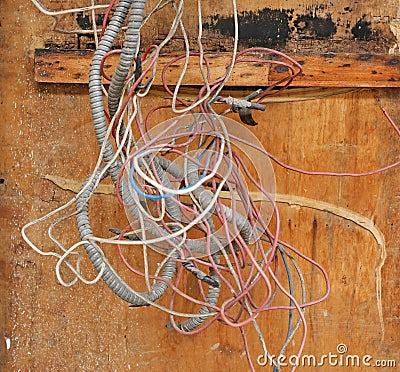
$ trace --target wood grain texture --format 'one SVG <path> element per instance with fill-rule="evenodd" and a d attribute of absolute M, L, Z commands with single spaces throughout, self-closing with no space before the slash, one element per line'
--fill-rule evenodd
<path fill-rule="evenodd" d="M 184 337 L 164 328 L 169 317 L 153 308 L 133 309 L 114 296 L 102 282 L 90 287 L 79 284 L 67 289 L 57 284 L 54 272 L 55 261 L 38 256 L 22 240 L 20 230 L 23 224 L 59 206 L 74 195 L 41 178 L 47 174 L 83 180 L 94 166 L 98 150 L 93 134 L 86 85 L 37 84 L 34 73 L 34 50 L 42 42 L 36 38 L 47 33 L 53 21 L 38 13 L 31 2 L 3 0 L 0 18 L 0 45 L 1 49 L 0 96 L 2 119 L 0 126 L 0 235 L 2 242 L 0 253 L 0 371 L 74 371 L 83 370 L 126 371 L 208 371 L 220 368 L 231 371 L 248 371 L 239 332 L 218 324 L 198 336 Z M 398 271 L 400 231 L 399 170 L 395 169 L 375 176 L 360 178 L 309 177 L 275 167 L 278 192 L 320 200 L 349 209 L 372 220 L 385 235 L 387 258 L 382 270 L 382 301 L 386 335 L 382 343 L 375 293 L 375 269 L 380 257 L 379 247 L 369 232 L 348 221 L 322 211 L 286 205 L 280 208 L 282 223 L 282 238 L 319 262 L 327 269 L 333 289 L 327 301 L 307 311 L 309 333 L 304 353 L 318 356 L 335 352 L 338 343 L 346 343 L 350 354 L 371 355 L 375 359 L 399 359 L 399 287 Z M 380 107 L 385 107 L 396 122 L 400 123 L 398 108 L 400 89 L 364 89 L 314 100 L 290 102 L 270 102 L 265 113 L 253 113 L 260 126 L 251 129 L 270 152 L 289 164 L 311 170 L 361 171 L 384 166 L 399 159 L 400 142 L 382 114 Z M 119 227 L 126 222 L 124 212 L 110 195 L 95 195 L 90 208 L 95 209 L 94 226 L 96 233 L 106 235 L 109 227 Z M 272 353 L 277 352 L 286 332 L 287 312 L 265 314 L 260 321 Z M 309 287 L 309 299 L 319 296 L 323 289 L 322 281 L 315 270 L 301 262 Z M 381 6 L 379 1 L 352 2 L 358 13 L 375 14 Z M 44 225 L 29 230 L 33 240 L 50 249 Z M 57 231 L 66 242 L 78 239 L 73 220 Z M 125 271 L 111 248 L 108 253 L 116 267 L 131 285 L 139 282 Z M 143 112 L 166 101 L 158 94 L 143 100 Z M 253 358 L 261 352 L 255 333 L 249 327 L 248 332 Z M 167 119 L 172 114 L 160 111 L 154 115 L 151 125 Z M 284 6 L 296 7 L 298 2 L 271 1 L 274 7 Z M 295 351 L 300 341 L 298 337 L 289 345 L 288 356 Z M 370 371 L 372 368 L 342 368 L 347 371 Z M 313 367 L 303 367 L 298 371 L 316 371 Z M 248 6 L 260 6 L 260 2 L 247 2 Z M 186 286 L 190 288 L 192 279 L 188 276 Z M 132 261 L 140 266 L 140 257 Z M 266 366 L 256 371 L 270 371 Z M 386 10 L 391 12 L 392 0 Z M 11 344 L 6 348 L 6 338 Z M 223 7 L 225 2 L 214 6 Z M 47 2 L 54 7 L 57 3 Z"/>
<path fill-rule="evenodd" d="M 304 70 L 303 74 L 293 81 L 292 86 L 315 87 L 400 87 L 400 58 L 394 55 L 384 54 L 341 54 L 327 53 L 325 54 L 290 54 L 291 57 L 301 63 Z M 78 83 L 87 84 L 89 79 L 89 70 L 93 52 L 86 50 L 67 50 L 37 49 L 35 53 L 35 80 L 39 82 L 52 83 Z M 241 63 L 235 66 L 231 78 L 227 81 L 227 86 L 268 86 L 288 75 L 287 69 L 277 65 L 264 65 L 257 63 Z M 229 65 L 231 56 L 227 54 L 208 55 L 212 80 L 224 75 L 226 69 Z M 200 85 L 202 81 L 198 58 L 193 56 L 189 62 L 189 66 L 182 84 L 190 87 Z M 181 73 L 184 60 L 171 65 L 166 74 L 166 80 L 169 85 L 175 85 Z M 161 85 L 161 71 L 177 54 L 160 56 L 157 74 L 153 85 Z M 111 77 L 119 57 L 113 54 L 105 62 L 105 73 Z"/>

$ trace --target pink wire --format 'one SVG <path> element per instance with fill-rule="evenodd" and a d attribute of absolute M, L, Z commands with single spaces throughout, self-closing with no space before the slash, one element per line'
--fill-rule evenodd
<path fill-rule="evenodd" d="M 152 279 L 163 281 L 172 289 L 169 308 L 174 311 L 176 295 L 197 305 L 208 307 L 217 314 L 209 317 L 202 325 L 189 332 L 183 331 L 178 325 L 174 315 L 170 314 L 170 321 L 173 328 L 181 334 L 192 335 L 202 332 L 218 320 L 229 326 L 239 329 L 242 335 L 245 349 L 250 368 L 254 370 L 250 355 L 244 326 L 252 322 L 263 312 L 273 310 L 296 310 L 303 324 L 303 333 L 297 355 L 299 358 L 304 348 L 307 332 L 307 325 L 303 312 L 305 308 L 320 303 L 326 299 L 330 291 L 330 285 L 326 270 L 319 264 L 290 245 L 280 240 L 280 218 L 278 209 L 272 197 L 253 176 L 238 153 L 232 150 L 232 159 L 234 163 L 230 177 L 226 182 L 231 198 L 232 222 L 228 223 L 222 201 L 218 198 L 213 218 L 214 228 L 222 231 L 227 243 L 225 247 L 236 275 L 235 286 L 231 283 L 233 279 L 230 269 L 215 261 L 211 252 L 211 236 L 214 232 L 206 218 L 199 222 L 197 228 L 205 234 L 205 248 L 207 260 L 193 257 L 184 258 L 190 252 L 186 242 L 179 248 L 182 255 L 179 259 L 171 258 L 177 262 L 177 272 L 173 283 L 158 276 L 148 276 Z M 320 298 L 300 304 L 279 281 L 278 274 L 281 266 L 276 254 L 279 243 L 320 271 L 325 281 L 326 291 Z M 122 203 L 119 191 L 120 180 L 127 165 L 141 150 L 163 148 L 167 142 L 171 156 L 183 156 L 198 165 L 199 169 L 207 171 L 215 166 L 215 158 L 209 158 L 209 169 L 204 169 L 201 162 L 185 153 L 181 148 L 194 144 L 197 136 L 210 134 L 208 131 L 188 132 L 171 134 L 171 130 L 179 123 L 177 119 L 159 133 L 150 138 L 149 119 L 158 110 L 171 107 L 171 105 L 161 105 L 150 110 L 145 119 L 144 126 L 137 120 L 137 124 L 144 142 L 140 149 L 135 151 L 129 155 L 121 168 L 117 184 L 117 195 Z M 302 73 L 302 67 L 299 63 L 283 53 L 266 48 L 249 48 L 238 53 L 235 63 L 260 63 L 287 67 L 288 75 L 273 83 L 257 96 L 257 102 L 262 102 L 264 97 L 278 94 L 289 86 L 293 79 Z M 181 289 L 183 268 L 182 264 L 188 258 L 198 269 L 212 269 L 228 293 L 220 293 L 225 296 L 221 305 L 211 305 L 207 303 L 202 282 L 197 280 L 198 287 L 202 300 L 194 298 Z M 309 171 L 285 164 L 264 149 L 230 133 L 230 139 L 255 149 L 285 169 L 312 176 L 358 177 L 376 174 L 400 165 L 399 161 L 378 169 L 361 173 Z M 274 233 L 270 232 L 255 203 L 246 192 L 246 186 L 242 179 L 242 174 L 272 203 L 275 220 Z M 261 227 L 269 242 L 265 243 L 260 239 L 251 244 L 245 241 L 237 226 L 237 202 L 233 193 L 233 187 L 240 197 L 247 214 L 247 220 L 252 229 Z M 178 195 L 171 199 L 179 207 L 181 215 L 188 221 L 191 215 L 199 217 L 200 211 L 183 203 L 183 197 Z M 165 90 L 170 96 L 174 96 L 166 81 L 167 70 L 186 55 L 181 55 L 168 62 L 162 72 L 162 82 Z M 225 79 L 226 74 L 210 82 L 210 67 L 208 59 L 204 57 L 209 87 L 213 93 Z M 198 107 L 213 130 L 218 131 L 217 127 L 210 118 L 209 102 L 206 100 Z M 292 305 L 288 306 L 273 304 L 275 296 L 280 290 L 290 301 Z M 253 290 L 261 286 L 265 290 L 258 306 L 252 295 Z M 125 105 L 133 95 L 138 84 L 154 63 L 154 58 L 126 98 Z M 121 258 L 125 265 L 134 273 L 144 277 L 144 273 L 133 268 L 127 261 L 118 245 Z M 400 131 L 386 110 L 381 109 L 398 136 Z M 254 53 L 271 53 L 284 60 L 264 59 Z M 225 179 L 217 173 L 211 182 L 211 189 L 215 192 L 217 188 L 217 181 Z M 199 90 L 195 102 L 201 101 L 207 88 L 204 84 Z M 165 221 L 161 221 L 161 226 L 153 225 L 157 229 L 172 232 Z M 189 102 L 177 97 L 180 106 L 189 106 Z M 188 141 L 172 144 L 170 141 L 186 137 Z M 153 172 L 157 182 L 161 182 L 152 162 Z M 156 209 L 161 212 L 160 201 L 155 201 Z M 213 136 L 217 148 L 219 138 Z M 244 271 L 248 262 L 252 263 L 249 269 Z M 261 263 L 256 259 L 257 255 L 261 256 Z M 197 52 L 189 56 L 200 56 Z M 171 244 L 176 247 L 175 243 L 171 240 Z M 238 249 L 234 249 L 233 242 Z M 270 251 L 267 255 L 267 247 Z"/>

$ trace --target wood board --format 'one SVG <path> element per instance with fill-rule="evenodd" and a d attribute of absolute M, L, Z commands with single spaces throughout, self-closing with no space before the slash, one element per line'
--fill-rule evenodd
<path fill-rule="evenodd" d="M 291 54 L 290 57 L 302 64 L 303 73 L 293 81 L 292 86 L 315 87 L 396 87 L 400 86 L 400 60 L 396 55 L 382 54 L 341 54 L 328 53 L 324 54 Z M 87 84 L 89 80 L 90 63 L 94 53 L 89 50 L 67 50 L 35 49 L 35 80 L 39 82 L 54 83 L 78 83 Z M 278 65 L 255 63 L 239 63 L 234 69 L 231 76 L 226 85 L 239 87 L 254 86 L 269 86 L 289 75 L 288 68 Z M 206 56 L 210 67 L 212 81 L 224 75 L 231 60 L 230 54 L 215 54 Z M 202 80 L 199 63 L 199 58 L 194 56 L 189 59 L 189 67 L 183 80 L 183 85 L 190 86 L 197 86 L 202 84 Z M 168 67 L 165 80 L 170 85 L 175 85 L 182 72 L 184 58 Z M 157 68 L 157 72 L 153 85 L 162 85 L 161 72 L 168 63 L 180 55 L 174 54 L 160 56 Z M 112 55 L 104 61 L 105 67 L 104 71 L 110 78 L 119 59 L 119 55 Z M 271 57 L 260 54 L 255 54 L 258 59 L 270 59 Z M 273 59 L 284 60 L 281 58 L 273 57 Z M 104 79 L 105 85 L 110 81 Z M 299 68 L 295 68 L 296 73 Z"/>

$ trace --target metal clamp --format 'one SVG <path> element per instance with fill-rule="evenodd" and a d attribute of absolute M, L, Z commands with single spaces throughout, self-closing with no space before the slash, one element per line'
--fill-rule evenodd
<path fill-rule="evenodd" d="M 248 125 L 253 126 L 259 124 L 253 119 L 251 110 L 255 109 L 256 110 L 265 111 L 266 107 L 265 105 L 250 101 L 262 93 L 262 89 L 260 89 L 241 99 L 237 99 L 230 96 L 223 101 L 230 105 L 231 105 L 231 111 L 234 112 L 239 113 L 239 116 L 242 122 Z"/>

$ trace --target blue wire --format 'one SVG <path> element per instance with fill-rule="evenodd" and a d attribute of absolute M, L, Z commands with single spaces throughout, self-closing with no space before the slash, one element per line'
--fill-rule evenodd
<path fill-rule="evenodd" d="M 282 257 L 287 274 L 289 287 L 289 292 L 292 297 L 293 295 L 293 285 L 291 272 L 284 252 L 281 246 L 277 245 L 277 249 L 278 249 Z M 293 315 L 293 311 L 291 308 L 289 311 L 289 316 L 288 329 L 287 336 L 285 342 L 288 340 L 292 329 Z M 261 233 L 269 238 L 268 234 L 266 234 L 265 230 L 261 229 L 260 227 L 256 226 L 258 231 L 262 232 Z M 277 372 L 277 369 L 275 365 L 273 371 L 273 372 Z M 291 307 L 293 303 L 291 299 L 290 298 L 290 305 Z"/>
<path fill-rule="evenodd" d="M 293 286 L 291 274 L 290 269 L 288 265 L 288 263 L 284 253 L 282 249 L 279 247 L 280 252 L 287 272 L 289 288 L 289 292 L 292 297 L 293 295 Z M 289 311 L 289 320 L 288 333 L 287 337 L 289 337 L 292 329 L 292 319 L 293 311 L 291 308 Z M 290 306 L 292 306 L 292 301 L 290 298 Z"/>
<path fill-rule="evenodd" d="M 291 274 L 289 266 L 284 253 L 281 247 L 279 246 L 277 247 L 280 253 L 284 263 L 288 278 L 289 287 L 289 291 L 290 295 L 293 295 L 293 286 Z M 289 311 L 289 319 L 287 337 L 285 342 L 288 340 L 292 329 L 292 324 L 293 312 L 291 308 Z M 273 372 L 277 371 L 276 365 L 273 370 Z M 290 306 L 292 306 L 292 301 L 290 298 Z"/>
<path fill-rule="evenodd" d="M 156 195 L 147 194 L 140 190 L 136 185 L 133 178 L 133 174 L 135 167 L 134 169 L 133 163 L 129 173 L 129 180 L 131 185 L 134 189 L 139 195 L 151 200 L 158 200 L 172 196 L 174 194 L 168 193 L 170 194 Z"/>
<path fill-rule="evenodd" d="M 159 195 L 146 194 L 137 187 L 134 181 L 133 176 L 134 168 L 135 170 L 133 163 L 132 165 L 129 174 L 129 179 L 130 183 L 135 191 L 141 196 L 142 196 L 147 199 L 152 200 L 159 200 L 173 196 L 175 195 L 171 193 L 170 193 Z M 179 189 L 179 190 L 184 191 L 189 188 L 193 185 L 189 185 Z M 206 169 L 205 169 L 202 176 L 200 177 L 199 181 L 205 177 L 206 175 Z"/>
<path fill-rule="evenodd" d="M 211 154 L 209 154 L 208 157 L 205 168 L 204 169 L 202 176 L 199 178 L 201 179 L 205 177 L 206 176 L 208 167 L 210 162 Z M 197 159 L 200 161 L 205 154 L 207 153 L 208 149 L 206 149 L 208 148 L 204 149 L 202 153 L 199 155 Z"/>

